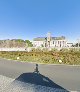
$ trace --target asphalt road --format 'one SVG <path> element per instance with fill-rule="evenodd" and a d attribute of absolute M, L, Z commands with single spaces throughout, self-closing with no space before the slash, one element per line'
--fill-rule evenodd
<path fill-rule="evenodd" d="M 38 64 L 38 66 L 35 65 L 37 64 L 27 63 L 19 62 L 10 60 L 0 59 L 0 75 L 6 76 L 7 77 L 12 78 L 16 80 L 18 80 L 19 78 L 19 80 L 27 83 L 28 82 L 32 83 L 33 85 L 34 81 L 30 79 L 34 78 L 34 79 L 37 84 L 45 86 L 45 85 L 48 86 L 48 84 L 47 84 L 48 82 L 46 82 L 42 81 L 42 78 L 46 79 L 46 81 L 49 81 L 50 86 L 51 88 L 53 82 L 55 85 L 55 87 L 59 87 L 67 90 L 77 91 L 80 92 L 80 66 L 75 66 L 59 65 L 52 65 Z M 26 76 L 26 80 L 25 78 Z"/>

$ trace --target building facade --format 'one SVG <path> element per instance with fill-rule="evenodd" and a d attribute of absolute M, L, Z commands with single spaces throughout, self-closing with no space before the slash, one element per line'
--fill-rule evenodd
<path fill-rule="evenodd" d="M 38 37 L 33 39 L 33 43 L 32 41 L 34 47 L 67 47 L 67 41 L 65 37 L 64 36 L 58 37 L 52 37 L 50 33 L 48 33 L 46 37 Z"/>

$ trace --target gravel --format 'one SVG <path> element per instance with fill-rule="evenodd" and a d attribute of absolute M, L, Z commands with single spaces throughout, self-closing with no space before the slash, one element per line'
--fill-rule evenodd
<path fill-rule="evenodd" d="M 69 92 L 63 89 L 58 89 L 44 86 L 38 85 L 27 83 L 26 83 L 19 81 L 15 80 L 17 81 L 14 80 L 16 79 L 13 79 L 0 75 L 0 92 Z"/>
<path fill-rule="evenodd" d="M 5 92 L 7 91 L 3 91 L 10 85 L 10 83 L 14 81 L 15 80 L 1 75 L 0 76 L 0 92 Z"/>

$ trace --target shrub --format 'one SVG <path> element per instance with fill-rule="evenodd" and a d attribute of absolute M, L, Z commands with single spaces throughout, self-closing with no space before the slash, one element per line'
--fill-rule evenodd
<path fill-rule="evenodd" d="M 16 60 L 18 56 L 20 59 L 18 60 L 22 61 L 26 61 L 30 62 L 31 60 L 31 62 L 44 63 L 60 63 L 58 62 L 60 58 L 61 61 L 62 59 L 62 63 L 65 64 L 80 64 L 80 51 L 72 51 L 74 50 L 70 51 L 66 51 L 64 50 L 56 52 L 50 52 L 46 51 L 42 52 L 40 50 L 40 53 L 38 49 L 37 51 L 27 52 L 21 51 L 20 53 L 19 51 L 15 52 L 3 52 L 5 51 L 0 52 L 0 57 L 3 58 L 11 59 Z"/>

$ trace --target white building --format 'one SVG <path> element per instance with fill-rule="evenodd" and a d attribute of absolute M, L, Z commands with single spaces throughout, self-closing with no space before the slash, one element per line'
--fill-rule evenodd
<path fill-rule="evenodd" d="M 64 36 L 58 37 L 51 37 L 50 33 L 48 33 L 47 37 L 38 37 L 33 39 L 33 43 L 32 41 L 34 47 L 67 47 L 67 41 L 65 37 Z"/>

